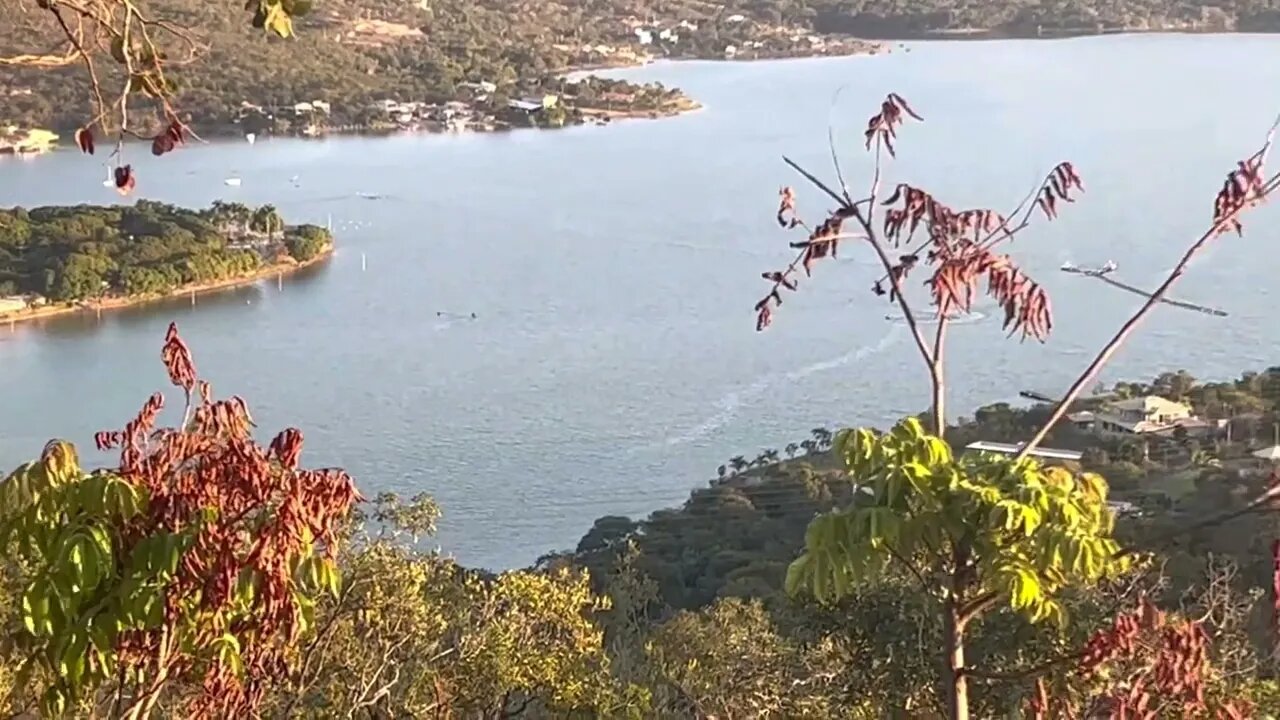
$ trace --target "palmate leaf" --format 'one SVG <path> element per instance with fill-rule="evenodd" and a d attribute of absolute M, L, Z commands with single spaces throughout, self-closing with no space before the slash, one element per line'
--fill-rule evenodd
<path fill-rule="evenodd" d="M 1032 458 L 1018 461 L 999 455 L 969 454 L 956 458 L 944 441 L 926 433 L 917 418 L 908 418 L 883 435 L 863 429 L 838 432 L 833 449 L 843 460 L 852 484 L 872 491 L 872 495 L 857 494 L 853 506 L 816 517 L 806 532 L 805 551 L 788 569 L 786 586 L 789 593 L 810 592 L 821 600 L 841 599 L 896 558 L 920 564 L 937 585 L 929 593 L 942 598 L 950 591 L 947 576 L 953 549 L 961 537 L 978 570 L 973 586 L 984 592 L 995 592 L 1001 603 L 1033 621 L 1065 622 L 1065 615 L 1053 596 L 1069 585 L 1089 585 L 1128 567 L 1126 559 L 1116 557 L 1118 544 L 1110 537 L 1115 519 L 1106 505 L 1107 487 L 1102 477 L 1043 466 Z"/>

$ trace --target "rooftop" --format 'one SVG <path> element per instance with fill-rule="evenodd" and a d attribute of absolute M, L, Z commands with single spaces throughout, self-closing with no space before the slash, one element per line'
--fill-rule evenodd
<path fill-rule="evenodd" d="M 990 452 L 1001 454 L 1012 455 L 1020 451 L 1025 443 L 1011 444 L 983 441 L 976 441 L 966 446 L 967 450 Z M 1037 447 L 1030 451 L 1029 455 L 1041 458 L 1069 461 L 1079 461 L 1082 457 L 1082 452 Z"/>
<path fill-rule="evenodd" d="M 1158 396 L 1147 396 L 1115 401 L 1108 403 L 1109 408 L 1122 411 L 1140 411 L 1146 414 L 1157 413 L 1164 414 L 1190 412 L 1191 408 L 1183 403 L 1174 402 Z"/>

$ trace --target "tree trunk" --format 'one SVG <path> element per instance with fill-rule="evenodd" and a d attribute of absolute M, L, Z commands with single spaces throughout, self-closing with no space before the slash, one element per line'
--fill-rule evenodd
<path fill-rule="evenodd" d="M 969 720 L 969 704 L 967 679 L 963 674 L 965 663 L 964 636 L 964 627 L 959 614 L 959 609 L 954 599 L 948 599 L 944 611 L 944 639 L 947 655 L 947 670 L 944 677 L 946 684 L 946 698 L 949 720 Z"/>

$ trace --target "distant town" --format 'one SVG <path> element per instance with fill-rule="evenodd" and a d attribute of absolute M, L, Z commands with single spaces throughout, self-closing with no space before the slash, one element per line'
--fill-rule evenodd
<path fill-rule="evenodd" d="M 197 99 L 177 98 L 188 124 L 204 136 L 232 135 L 316 137 L 333 133 L 427 132 L 492 132 L 520 128 L 555 128 L 587 124 L 607 124 L 617 119 L 665 117 L 697 109 L 700 105 L 676 89 L 585 75 L 584 71 L 639 65 L 661 59 L 746 60 L 831 55 L 876 54 L 887 46 L 846 36 L 817 33 L 807 27 L 773 23 L 739 13 L 701 18 L 668 18 L 610 17 L 579 43 L 567 43 L 559 32 L 547 42 L 505 52 L 526 56 L 526 63 L 494 62 L 472 53 L 455 58 L 456 42 L 431 46 L 433 40 L 407 16 L 345 18 L 332 13 L 316 21 L 325 39 L 344 52 L 382 58 L 385 53 L 426 44 L 427 52 L 443 52 L 450 60 L 433 60 L 430 69 L 412 73 L 413 82 L 382 85 L 396 90 L 379 94 L 377 82 L 325 83 L 322 97 L 314 91 L 300 97 L 276 84 L 247 83 L 234 87 L 204 88 Z M 0 134 L 0 154 L 38 154 L 69 140 L 71 131 L 83 122 L 83 113 L 58 102 L 59 89 L 48 85 L 48 75 L 16 73 L 0 81 L 0 94 L 14 101 L 5 120 L 13 124 Z M 136 133 L 160 132 L 160 124 L 154 128 L 134 127 Z M 445 77 L 439 68 L 456 62 Z"/>

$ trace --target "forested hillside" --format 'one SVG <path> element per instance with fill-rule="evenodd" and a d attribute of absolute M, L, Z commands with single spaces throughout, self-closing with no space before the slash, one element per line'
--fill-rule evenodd
<path fill-rule="evenodd" d="M 732 0 L 723 4 L 689 0 L 552 0 L 548 2 L 321 0 L 294 20 L 295 36 L 285 39 L 247 27 L 247 15 L 223 4 L 183 0 L 151 0 L 147 11 L 192 31 L 188 37 L 164 42 L 181 107 L 196 128 L 226 128 L 245 102 L 270 108 L 321 100 L 332 106 L 331 126 L 365 126 L 378 114 L 371 104 L 379 100 L 440 102 L 468 97 L 459 84 L 483 81 L 497 84 L 503 97 L 563 88 L 554 75 L 571 67 L 625 64 L 648 58 L 745 58 L 859 52 L 870 48 L 837 37 L 906 38 L 949 32 L 1026 35 L 1160 29 L 1280 30 L 1275 0 L 1231 0 L 1210 4 L 1132 0 L 1083 0 L 1059 3 L 1000 0 L 984 4 L 937 0 L 909 4 L 887 0 Z M 86 123 L 90 98 L 67 75 L 84 69 L 75 65 L 57 70 L 8 67 L 0 79 L 0 120 L 69 131 Z M 52 18 L 23 0 L 15 22 L 0 27 L 0 55 L 44 52 L 59 32 Z M 100 66 L 104 83 L 110 84 L 113 68 Z M 642 44 L 637 27 L 650 33 Z"/>

